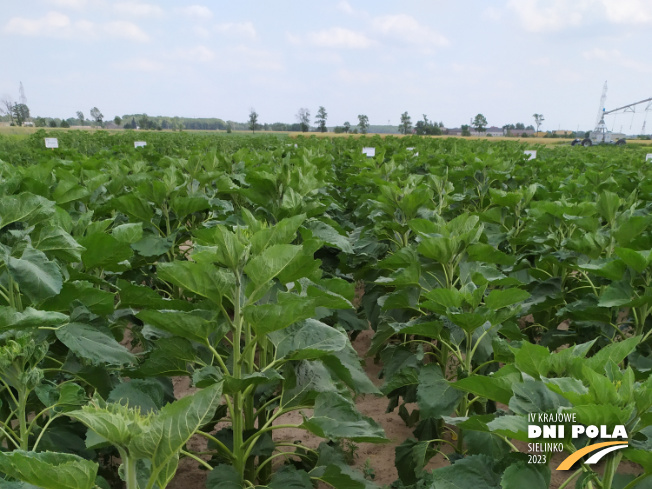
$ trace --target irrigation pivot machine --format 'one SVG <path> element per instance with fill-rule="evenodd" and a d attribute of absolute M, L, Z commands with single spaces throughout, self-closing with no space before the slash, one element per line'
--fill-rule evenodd
<path fill-rule="evenodd" d="M 652 97 L 607 111 L 605 110 L 605 106 L 607 87 L 607 82 L 605 81 L 601 98 L 599 111 L 597 116 L 595 129 L 589 133 L 589 137 L 582 139 L 576 139 L 570 144 L 574 145 L 591 146 L 595 144 L 608 144 L 625 145 L 625 138 L 614 139 L 612 132 L 608 130 L 604 117 L 609 114 L 632 112 L 636 112 L 636 107 L 642 104 L 647 104 L 644 109 L 646 113 L 652 109 Z M 645 130 L 645 122 L 644 120 L 642 131 L 643 134 Z"/>

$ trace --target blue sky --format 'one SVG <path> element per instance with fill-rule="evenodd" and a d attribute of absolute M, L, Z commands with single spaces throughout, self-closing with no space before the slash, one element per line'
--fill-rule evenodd
<path fill-rule="evenodd" d="M 374 1 L 337 0 L 317 2 L 280 1 L 240 1 L 28 0 L 20 2 L 4 2 L 0 20 L 0 95 L 18 99 L 18 85 L 22 81 L 32 115 L 66 118 L 97 105 L 107 118 L 128 113 L 196 117 L 219 117 L 226 120 L 246 121 L 250 108 L 257 110 L 261 122 L 295 122 L 298 109 L 306 106 L 313 116 L 321 105 L 328 111 L 328 125 L 357 122 L 357 114 L 366 114 L 371 124 L 396 124 L 405 110 L 415 123 L 423 114 L 452 128 L 466 123 L 478 113 L 484 114 L 491 126 L 520 122 L 532 125 L 534 112 L 546 117 L 542 129 L 588 129 L 594 124 L 604 81 L 608 80 L 607 110 L 652 96 L 650 46 L 652 38 L 652 2 L 645 0 L 470 0 L 459 2 L 434 0 Z M 607 119 L 610 129 L 639 133 L 645 116 L 643 112 Z M 652 115 L 646 131 L 652 132 Z"/>

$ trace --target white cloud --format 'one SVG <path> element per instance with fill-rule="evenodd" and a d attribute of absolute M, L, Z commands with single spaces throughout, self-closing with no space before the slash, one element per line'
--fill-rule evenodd
<path fill-rule="evenodd" d="M 356 49 L 363 49 L 368 48 L 375 44 L 374 41 L 369 38 L 364 34 L 340 27 L 334 27 L 332 28 L 319 31 L 308 34 L 307 41 L 311 44 L 318 47 L 329 48 Z"/>
<path fill-rule="evenodd" d="M 15 17 L 9 20 L 3 29 L 5 33 L 29 36 L 58 37 L 69 37 L 72 33 L 72 22 L 68 16 L 57 12 L 48 12 L 45 16 L 35 19 L 30 19 L 19 17 Z"/>
<path fill-rule="evenodd" d="M 282 71 L 284 68 L 283 64 L 278 55 L 270 51 L 266 50 L 253 49 L 246 46 L 239 46 L 227 53 L 231 58 L 231 67 L 236 69 L 243 68 L 247 68 L 265 72 L 276 71 Z"/>
<path fill-rule="evenodd" d="M 510 0 L 507 5 L 518 15 L 524 28 L 533 32 L 544 32 L 555 31 L 584 24 L 594 19 L 602 19 L 613 24 L 652 24 L 652 3 L 646 0 L 620 0 L 616 2 L 612 0 L 576 0 L 570 3 L 564 0 Z"/>
<path fill-rule="evenodd" d="M 382 77 L 377 73 L 369 71 L 343 69 L 338 70 L 335 74 L 335 78 L 339 81 L 350 84 L 363 84 L 372 83 Z"/>
<path fill-rule="evenodd" d="M 47 3 L 54 5 L 57 7 L 62 8 L 76 9 L 77 10 L 81 9 L 87 5 L 87 0 L 47 0 Z"/>
<path fill-rule="evenodd" d="M 112 37 L 115 37 L 140 42 L 145 42 L 149 41 L 149 36 L 144 32 L 135 23 L 124 21 L 115 21 L 107 23 L 103 27 L 104 31 Z"/>
<path fill-rule="evenodd" d="M 520 18 L 522 25 L 526 30 L 534 32 L 556 31 L 564 28 L 581 24 L 585 16 L 587 8 L 590 6 L 591 0 L 581 0 L 570 3 L 563 0 L 546 0 L 541 6 L 539 0 L 510 0 L 508 6 L 514 10 Z"/>
<path fill-rule="evenodd" d="M 532 66 L 549 67 L 552 65 L 552 61 L 550 57 L 546 56 L 542 56 L 544 57 L 532 58 L 529 62 Z"/>
<path fill-rule="evenodd" d="M 201 20 L 208 20 L 212 18 L 213 14 L 211 10 L 207 7 L 199 5 L 193 5 L 178 9 L 183 15 L 193 18 Z"/>
<path fill-rule="evenodd" d="M 135 58 L 122 62 L 114 63 L 113 67 L 118 70 L 126 71 L 149 72 L 155 72 L 163 70 L 165 68 L 165 64 L 151 59 L 145 58 Z"/>
<path fill-rule="evenodd" d="M 212 61 L 215 57 L 215 53 L 211 50 L 205 46 L 201 45 L 190 48 L 174 50 L 172 54 L 172 58 L 186 61 L 203 63 Z"/>
<path fill-rule="evenodd" d="M 421 46 L 425 48 L 435 47 L 443 47 L 449 45 L 448 39 L 430 28 L 422 24 L 413 17 L 406 14 L 396 14 L 377 17 L 372 20 L 372 25 L 373 29 L 381 34 L 395 39 L 404 42 Z"/>
<path fill-rule="evenodd" d="M 336 5 L 336 9 L 346 14 L 351 15 L 355 13 L 355 12 L 353 8 L 348 1 L 344 0 L 342 0 Z"/>
<path fill-rule="evenodd" d="M 621 55 L 620 51 L 616 49 L 607 50 L 599 48 L 595 48 L 591 50 L 582 52 L 582 55 L 585 59 L 590 60 L 601 60 L 601 61 L 618 59 Z"/>
<path fill-rule="evenodd" d="M 69 39 L 83 36 L 87 39 L 93 39 L 102 34 L 111 38 L 120 38 L 140 42 L 146 42 L 150 38 L 134 23 L 123 21 L 117 21 L 100 24 L 96 24 L 84 19 L 73 22 L 68 16 L 57 12 L 49 12 L 43 17 L 35 19 L 29 19 L 17 17 L 10 19 L 3 29 L 6 33 L 26 36 L 41 37 L 49 37 Z"/>
<path fill-rule="evenodd" d="M 500 10 L 494 7 L 487 7 L 483 12 L 483 17 L 488 19 L 492 21 L 498 21 L 502 19 L 502 14 Z"/>
<path fill-rule="evenodd" d="M 135 17 L 159 17 L 163 15 L 163 9 L 157 5 L 145 3 L 133 2 L 118 2 L 113 5 L 115 11 L 120 14 Z"/>
<path fill-rule="evenodd" d="M 252 22 L 242 22 L 240 23 L 225 23 L 219 24 L 215 26 L 215 30 L 220 33 L 232 37 L 247 38 L 253 40 L 255 40 L 257 36 L 256 30 Z"/>
<path fill-rule="evenodd" d="M 620 66 L 626 69 L 641 73 L 648 73 L 652 72 L 652 65 L 648 62 L 644 62 L 625 56 L 617 49 L 605 49 L 595 48 L 591 50 L 583 52 L 581 56 L 590 61 L 607 61 L 615 65 Z"/>
<path fill-rule="evenodd" d="M 196 36 L 203 39 L 209 39 L 211 36 L 211 31 L 205 27 L 201 26 L 195 26 L 194 25 L 193 30 Z"/>
<path fill-rule="evenodd" d="M 637 0 L 619 0 L 615 2 L 608 0 L 600 0 L 605 10 L 605 15 L 610 22 L 622 24 L 643 24 L 652 22 L 652 5 L 649 1 Z"/>

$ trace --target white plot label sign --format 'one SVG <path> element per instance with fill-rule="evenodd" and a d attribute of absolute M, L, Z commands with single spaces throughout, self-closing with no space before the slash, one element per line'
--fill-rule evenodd
<path fill-rule="evenodd" d="M 375 147 L 363 147 L 362 149 L 362 153 L 363 153 L 368 157 L 374 157 L 375 155 Z"/>
<path fill-rule="evenodd" d="M 144 147 L 148 144 L 144 141 L 134 141 L 134 148 L 143 147 Z"/>
<path fill-rule="evenodd" d="M 647 155 L 646 153 L 646 162 L 652 160 L 652 153 L 648 153 Z"/>
<path fill-rule="evenodd" d="M 45 143 L 45 147 L 48 148 L 53 149 L 57 149 L 58 147 L 58 138 L 44 138 Z"/>
<path fill-rule="evenodd" d="M 537 151 L 535 150 L 528 150 L 524 151 L 524 153 L 527 157 L 528 155 L 528 160 L 536 159 L 537 153 Z"/>

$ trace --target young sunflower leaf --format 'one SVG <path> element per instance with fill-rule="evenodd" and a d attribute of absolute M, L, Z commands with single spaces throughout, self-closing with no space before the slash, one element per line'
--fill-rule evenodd
<path fill-rule="evenodd" d="M 166 487 L 176 472 L 179 458 L 179 452 L 194 433 L 203 425 L 211 419 L 220 401 L 222 393 L 222 384 L 218 383 L 204 389 L 193 395 L 185 397 L 164 407 L 143 432 L 135 436 L 129 446 L 129 451 L 133 456 L 150 460 L 152 464 L 151 473 L 159 487 Z"/>

